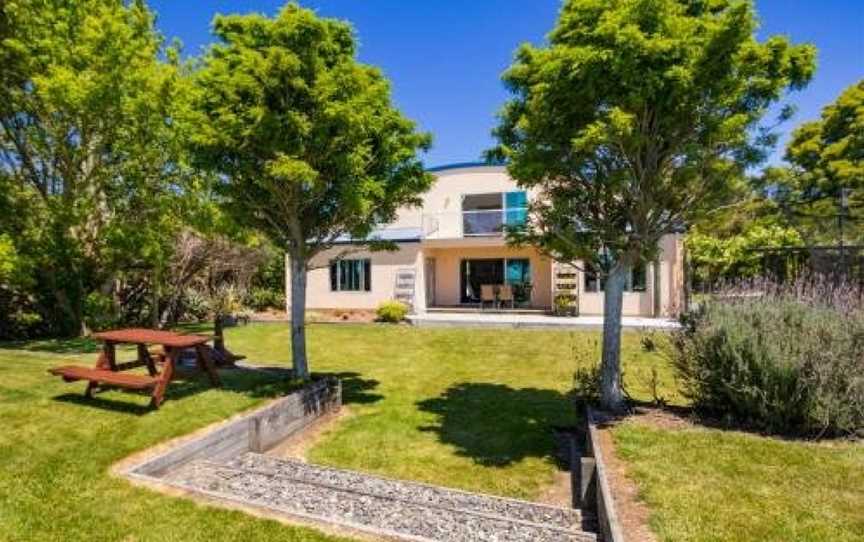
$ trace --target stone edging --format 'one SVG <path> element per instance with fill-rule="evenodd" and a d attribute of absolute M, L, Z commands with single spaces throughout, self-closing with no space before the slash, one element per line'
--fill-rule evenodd
<path fill-rule="evenodd" d="M 624 533 L 618 518 L 610 485 L 608 479 L 605 462 L 597 425 L 601 420 L 601 416 L 589 405 L 586 409 L 587 432 L 585 452 L 588 457 L 583 457 L 582 468 L 582 476 L 583 480 L 581 494 L 585 495 L 592 492 L 596 494 L 596 508 L 598 527 L 605 542 L 625 542 Z M 592 491 L 588 490 L 588 484 L 593 484 Z"/>
<path fill-rule="evenodd" d="M 196 433 L 190 438 L 181 438 L 167 446 L 157 445 L 155 453 L 136 454 L 140 459 L 122 462 L 116 469 L 117 473 L 128 477 L 151 482 L 160 482 L 163 474 L 194 460 L 207 459 L 217 460 L 235 456 L 248 451 L 262 452 L 306 427 L 327 413 L 337 411 L 341 408 L 341 382 L 333 377 L 309 383 L 302 388 L 257 409 Z"/>

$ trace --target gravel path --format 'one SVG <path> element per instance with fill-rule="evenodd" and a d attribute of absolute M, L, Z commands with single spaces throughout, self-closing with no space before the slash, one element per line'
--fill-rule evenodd
<path fill-rule="evenodd" d="M 250 453 L 222 464 L 200 461 L 191 463 L 168 475 L 167 481 L 219 497 L 264 507 L 287 514 L 414 541 L 493 542 L 594 542 L 597 536 L 581 531 L 582 518 L 579 511 L 520 501 L 486 496 L 421 484 L 405 482 Z"/>

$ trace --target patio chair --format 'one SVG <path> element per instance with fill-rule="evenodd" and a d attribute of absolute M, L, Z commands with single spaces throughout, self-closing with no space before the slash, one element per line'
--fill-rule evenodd
<path fill-rule="evenodd" d="M 499 306 L 503 308 L 507 304 L 509 303 L 511 309 L 515 309 L 515 302 L 513 289 L 511 285 L 502 285 L 499 289 L 498 298 Z"/>
<path fill-rule="evenodd" d="M 492 304 L 493 309 L 496 308 L 497 303 L 497 299 L 495 293 L 494 285 L 488 284 L 482 284 L 481 287 L 481 294 L 480 307 L 482 311 L 484 307 L 487 302 Z"/>

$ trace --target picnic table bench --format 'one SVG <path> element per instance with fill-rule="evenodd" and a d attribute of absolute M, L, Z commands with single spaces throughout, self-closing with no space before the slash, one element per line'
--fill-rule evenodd
<path fill-rule="evenodd" d="M 109 386 L 134 390 L 151 390 L 151 407 L 158 408 L 164 399 L 165 391 L 173 376 L 179 359 L 184 350 L 194 349 L 197 367 L 207 373 L 213 385 L 218 387 L 221 383 L 207 345 L 211 338 L 203 335 L 190 335 L 167 331 L 136 328 L 107 331 L 94 334 L 95 339 L 102 341 L 103 347 L 95 366 L 91 368 L 77 365 L 66 365 L 49 369 L 50 373 L 62 377 L 64 381 L 70 382 L 83 380 L 88 382 L 85 395 L 90 398 L 94 389 Z M 116 348 L 117 344 L 132 344 L 137 346 L 137 360 L 121 363 L 117 362 Z M 123 372 L 137 367 L 146 367 L 148 375 Z M 149 350 L 150 345 L 159 345 L 163 349 L 154 353 Z"/>

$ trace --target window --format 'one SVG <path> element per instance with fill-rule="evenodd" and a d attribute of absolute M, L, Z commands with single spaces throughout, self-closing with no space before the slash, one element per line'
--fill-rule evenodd
<path fill-rule="evenodd" d="M 638 265 L 631 269 L 628 279 L 627 291 L 640 292 L 645 292 L 647 289 L 647 275 L 644 263 L 639 263 Z"/>
<path fill-rule="evenodd" d="M 491 259 L 466 259 L 461 261 L 461 303 L 480 303 L 482 285 L 492 285 L 496 287 L 506 284 L 511 285 L 516 303 L 530 303 L 532 289 L 531 278 L 531 268 L 529 259 Z"/>
<path fill-rule="evenodd" d="M 593 266 L 586 263 L 584 266 L 585 270 L 584 274 L 585 282 L 585 291 L 591 293 L 602 292 L 604 288 L 603 279 L 598 274 Z"/>
<path fill-rule="evenodd" d="M 645 292 L 647 289 L 647 276 L 645 264 L 641 263 L 630 270 L 624 292 Z M 585 291 L 591 293 L 602 292 L 605 288 L 605 278 L 599 275 L 593 267 L 589 264 L 585 264 Z"/>
<path fill-rule="evenodd" d="M 514 192 L 474 194 L 464 195 L 462 201 L 463 229 L 463 235 L 469 236 L 486 235 L 498 235 L 504 231 L 504 227 L 517 227 L 526 223 L 528 203 L 526 191 L 512 191 Z"/>
<path fill-rule="evenodd" d="M 331 261 L 330 267 L 330 283 L 332 291 L 371 291 L 371 259 L 342 259 Z"/>
<path fill-rule="evenodd" d="M 527 217 L 527 211 L 528 205 L 526 192 L 522 191 L 515 191 L 505 193 L 505 224 L 509 227 L 515 227 L 522 226 L 526 223 Z"/>

